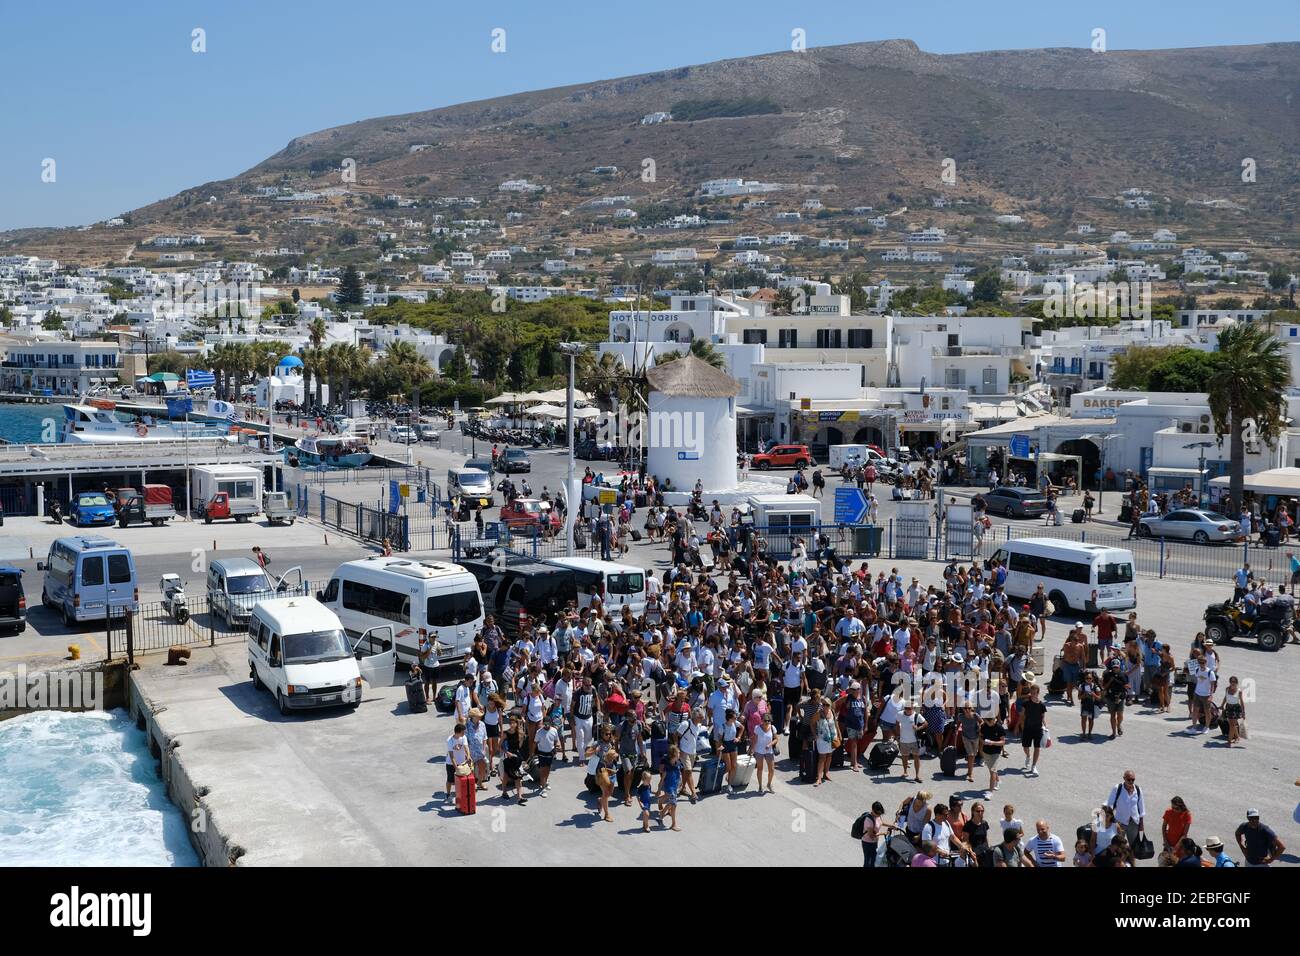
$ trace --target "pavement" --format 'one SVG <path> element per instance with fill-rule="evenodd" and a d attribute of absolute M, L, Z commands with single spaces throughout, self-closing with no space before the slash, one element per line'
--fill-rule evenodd
<path fill-rule="evenodd" d="M 135 680 L 157 715 L 157 732 L 181 746 L 172 753 L 223 833 L 248 865 L 341 865 L 491 863 L 721 864 L 753 862 L 755 844 L 765 858 L 808 864 L 860 865 L 860 850 L 847 833 L 852 820 L 875 799 L 891 810 L 922 785 L 937 797 L 985 798 L 986 775 L 976 770 L 977 785 L 939 775 L 937 760 L 926 760 L 920 785 L 900 777 L 898 764 L 882 775 L 832 771 L 832 782 L 817 788 L 799 783 L 793 763 L 779 760 L 774 794 L 711 795 L 680 806 L 681 833 L 642 833 L 634 809 L 615 806 L 615 823 L 601 823 L 584 789 L 582 767 L 556 767 L 550 795 L 521 807 L 481 792 L 478 814 L 464 818 L 443 798 L 445 742 L 453 721 L 436 713 L 410 714 L 401 685 L 368 688 L 359 709 L 280 717 L 268 694 L 253 690 L 242 643 L 195 648 L 189 666 L 166 668 L 159 655 L 143 655 Z M 1223 672 L 1245 682 L 1251 738 L 1232 750 L 1216 734 L 1190 735 L 1181 688 L 1169 716 L 1130 707 L 1123 738 L 1080 740 L 1077 709 L 1050 700 L 1048 724 L 1056 741 L 1041 759 L 1039 778 L 1023 776 L 1014 744 L 998 791 L 985 801 L 992 819 L 1010 802 L 1027 824 L 1044 817 L 1066 843 L 1127 769 L 1135 769 L 1148 805 L 1149 832 L 1158 836 L 1160 815 L 1174 794 L 1182 796 L 1193 813 L 1192 836 L 1220 835 L 1228 844 L 1248 805 L 1257 807 L 1292 850 L 1283 862 L 1300 863 L 1300 830 L 1292 822 L 1300 748 L 1300 645 L 1269 654 L 1250 645 L 1222 647 Z M 312 581 L 372 549 L 303 521 L 292 527 L 173 525 L 110 530 L 110 536 L 129 540 L 141 570 L 142 600 L 152 600 L 158 574 L 187 567 L 196 548 L 208 554 L 246 554 L 254 543 L 268 548 L 277 571 L 299 563 Z M 1172 643 L 1177 660 L 1184 659 L 1206 603 L 1228 596 L 1228 585 L 1139 577 L 1139 622 Z M 29 568 L 28 591 L 38 602 L 40 576 L 33 567 L 55 535 L 75 532 L 31 519 L 9 519 L 0 538 L 1 557 Z M 0 638 L 0 658 L 46 659 L 68 643 L 52 616 L 35 606 L 27 635 Z M 563 450 L 531 451 L 534 489 L 559 486 L 567 465 Z M 939 579 L 940 563 L 868 559 L 871 571 L 894 568 L 927 583 Z M 463 454 L 445 446 L 412 448 L 414 460 L 437 471 L 461 463 Z M 387 492 L 378 483 L 334 482 L 324 485 L 330 495 L 371 501 Z M 667 548 L 643 542 L 633 545 L 630 560 L 647 568 L 666 568 Z M 1048 661 L 1059 650 L 1072 619 L 1051 621 L 1044 648 Z M 882 499 L 881 521 L 888 521 L 893 504 Z M 617 469 L 604 463 L 577 463 L 610 473 Z"/>
<path fill-rule="evenodd" d="M 1019 748 L 1012 744 L 999 791 L 986 800 L 986 775 L 977 769 L 975 784 L 938 774 L 937 760 L 926 760 L 920 784 L 901 778 L 898 763 L 885 775 L 832 771 L 832 782 L 819 788 L 800 783 L 791 761 L 779 760 L 774 794 L 709 795 L 679 808 L 681 831 L 643 833 L 633 808 L 614 807 L 615 823 L 600 823 L 584 790 L 581 766 L 556 767 L 550 796 L 521 806 L 481 792 L 478 814 L 464 818 L 443 798 L 445 741 L 453 727 L 449 716 L 408 713 L 401 686 L 369 688 L 358 710 L 280 717 L 267 693 L 253 690 L 241 644 L 197 649 L 187 668 L 167 668 L 149 657 L 136 676 L 141 690 L 159 709 L 158 730 L 181 743 L 180 759 L 193 786 L 209 788 L 205 800 L 216 826 L 246 853 L 240 863 L 251 865 L 494 864 L 528 859 L 532 864 L 705 864 L 752 863 L 755 844 L 766 857 L 805 864 L 860 865 L 860 851 L 847 834 L 853 818 L 877 799 L 891 810 L 921 787 L 944 799 L 954 793 L 985 801 L 991 818 L 1010 802 L 1027 825 L 1043 817 L 1066 842 L 1128 769 L 1135 769 L 1147 803 L 1150 832 L 1158 836 L 1160 816 L 1174 794 L 1182 796 L 1193 813 L 1192 836 L 1220 835 L 1229 843 L 1248 806 L 1258 807 L 1286 844 L 1300 850 L 1300 833 L 1290 819 L 1297 798 L 1300 704 L 1300 645 L 1269 653 L 1244 644 L 1222 648 L 1223 672 L 1248 682 L 1251 738 L 1230 750 L 1217 734 L 1191 735 L 1181 689 L 1168 716 L 1140 706 L 1129 708 L 1123 738 L 1081 740 L 1076 708 L 1051 700 L 1047 721 L 1055 740 L 1040 762 L 1041 777 L 1022 775 Z M 1139 620 L 1173 643 L 1178 660 L 1185 657 L 1203 606 L 1218 594 L 1197 583 L 1142 581 Z M 904 576 L 935 580 L 941 567 L 936 563 L 871 561 L 872 570 L 896 567 Z M 1072 621 L 1058 618 L 1049 624 L 1045 648 L 1048 659 L 1057 652 Z M 1293 849 L 1283 862 L 1300 862 Z"/>

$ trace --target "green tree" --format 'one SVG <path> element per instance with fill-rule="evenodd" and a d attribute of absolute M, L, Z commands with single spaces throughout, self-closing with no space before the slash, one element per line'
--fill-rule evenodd
<path fill-rule="evenodd" d="M 726 361 L 721 352 L 710 343 L 700 339 L 693 339 L 686 353 L 707 363 L 715 368 L 726 371 Z M 679 359 L 683 353 L 674 351 L 662 353 L 656 356 L 656 365 L 663 364 Z"/>
<path fill-rule="evenodd" d="M 60 314 L 56 309 L 52 309 L 42 318 L 41 325 L 44 330 L 51 331 L 58 331 L 63 329 L 65 325 L 64 320 Z"/>
<path fill-rule="evenodd" d="M 1285 425 L 1284 394 L 1291 380 L 1289 362 L 1281 342 L 1262 328 L 1254 325 L 1237 324 L 1224 329 L 1219 335 L 1218 361 L 1208 383 L 1209 402 L 1219 442 L 1226 434 L 1230 442 L 1230 493 L 1234 506 L 1240 506 L 1243 499 L 1246 443 L 1260 441 L 1271 445 Z"/>
<path fill-rule="evenodd" d="M 1002 283 L 1000 277 L 996 272 L 989 271 L 983 273 L 976 278 L 974 287 L 971 296 L 973 302 L 988 302 L 997 303 L 1001 301 Z"/>
<path fill-rule="evenodd" d="M 1148 387 L 1150 391 L 1187 393 L 1205 391 L 1218 365 L 1218 353 L 1186 348 L 1176 349 L 1151 370 Z"/>
<path fill-rule="evenodd" d="M 456 346 L 451 357 L 443 367 L 443 376 L 455 382 L 464 384 L 469 382 L 471 375 L 471 370 L 462 347 Z"/>
<path fill-rule="evenodd" d="M 354 265 L 348 264 L 340 280 L 337 300 L 340 305 L 362 305 L 364 290 L 362 278 Z"/>
<path fill-rule="evenodd" d="M 1150 390 L 1150 379 L 1152 370 L 1179 347 L 1132 345 L 1112 360 L 1110 386 L 1117 389 L 1130 390 Z"/>

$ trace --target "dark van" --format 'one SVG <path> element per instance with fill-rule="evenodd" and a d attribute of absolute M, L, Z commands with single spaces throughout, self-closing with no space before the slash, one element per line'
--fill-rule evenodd
<path fill-rule="evenodd" d="M 22 579 L 23 569 L 11 566 L 0 565 L 0 632 L 7 630 L 17 634 L 26 630 L 26 600 Z"/>
<path fill-rule="evenodd" d="M 515 555 L 485 559 L 465 560 L 458 562 L 477 579 L 486 615 L 491 613 L 511 641 L 518 638 L 522 624 L 529 618 L 546 621 L 549 626 L 553 625 L 555 615 L 577 600 L 576 576 L 572 569 L 545 564 L 528 557 Z"/>

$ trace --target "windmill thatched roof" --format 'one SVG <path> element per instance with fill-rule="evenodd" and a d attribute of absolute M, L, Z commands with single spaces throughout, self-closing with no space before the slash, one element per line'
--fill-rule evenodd
<path fill-rule="evenodd" d="M 645 373 L 651 391 L 672 396 L 707 398 L 722 398 L 735 397 L 741 391 L 738 382 L 725 372 L 715 368 L 705 361 L 690 355 L 685 355 L 678 359 L 655 366 Z"/>

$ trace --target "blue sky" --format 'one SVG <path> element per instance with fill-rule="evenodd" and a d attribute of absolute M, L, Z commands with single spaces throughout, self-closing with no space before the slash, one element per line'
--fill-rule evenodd
<path fill-rule="evenodd" d="M 235 175 L 282 148 L 293 136 L 368 117 L 404 113 L 505 94 L 790 48 L 791 29 L 803 28 L 811 46 L 904 37 L 932 52 L 1089 45 L 1093 27 L 1105 27 L 1110 49 L 1159 48 L 1300 40 L 1295 0 L 1254 0 L 1248 7 L 1207 0 L 1180 3 L 1042 0 L 916 0 L 894 5 L 866 0 L 798 4 L 758 0 L 742 3 L 636 0 L 450 3 L 443 0 L 132 0 L 128 3 L 0 0 L 0 228 L 94 222 L 199 184 Z M 506 54 L 491 53 L 491 30 L 506 29 Z M 206 30 L 207 53 L 191 52 L 191 30 Z M 41 162 L 48 157 L 57 162 L 55 183 L 41 182 Z"/>

